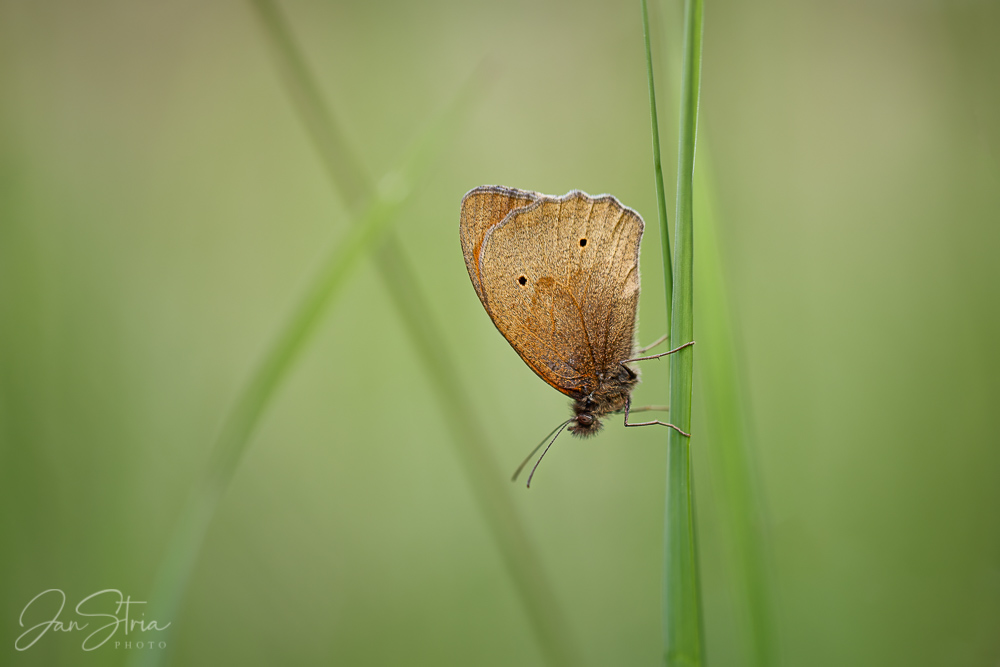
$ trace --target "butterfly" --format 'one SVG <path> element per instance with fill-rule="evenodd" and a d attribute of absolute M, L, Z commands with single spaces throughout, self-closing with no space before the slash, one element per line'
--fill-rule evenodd
<path fill-rule="evenodd" d="M 476 187 L 463 197 L 460 220 L 460 238 L 467 269 L 477 295 L 498 330 L 528 366 L 548 384 L 573 399 L 573 415 L 545 439 L 565 428 L 578 437 L 594 436 L 602 427 L 601 419 L 611 413 L 625 412 L 625 426 L 660 425 L 678 428 L 661 420 L 629 424 L 630 396 L 640 377 L 627 363 L 665 356 L 692 344 L 686 344 L 662 354 L 632 358 L 650 347 L 635 350 L 634 337 L 640 287 L 639 252 L 644 225 L 641 216 L 610 195 L 591 196 L 576 189 L 560 197 L 496 185 Z"/>

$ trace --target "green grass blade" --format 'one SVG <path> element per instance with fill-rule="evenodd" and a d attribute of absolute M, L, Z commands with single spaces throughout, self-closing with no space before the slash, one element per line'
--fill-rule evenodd
<path fill-rule="evenodd" d="M 454 361 L 442 341 L 447 340 L 444 329 L 431 317 L 433 310 L 420 288 L 418 274 L 412 267 L 397 236 L 389 229 L 372 257 L 426 373 L 452 435 L 451 440 L 487 526 L 502 556 L 547 662 L 554 665 L 583 665 L 580 653 L 570 635 L 569 626 L 509 494 L 508 486 L 488 447 L 488 431 L 477 417 Z M 320 93 L 278 8 L 269 0 L 250 0 L 260 17 L 283 79 L 297 110 L 325 164 L 334 187 L 353 210 L 373 195 L 365 179 L 344 177 L 345 173 L 357 168 L 362 162 L 351 155 L 349 146 L 326 107 Z"/>
<path fill-rule="evenodd" d="M 667 443 L 667 489 L 666 493 L 664 591 L 665 657 L 667 666 L 697 666 L 703 664 L 703 644 L 697 546 L 689 438 L 670 428 Z M 674 275 L 672 300 L 671 344 L 675 346 L 693 340 L 693 178 L 701 68 L 701 49 L 703 6 L 701 0 L 687 0 L 685 10 L 684 65 L 682 87 L 678 155 L 677 209 L 675 214 Z M 689 347 L 671 356 L 670 381 L 670 420 L 681 429 L 690 432 L 693 379 L 693 348 Z"/>
<path fill-rule="evenodd" d="M 304 348 L 321 317 L 344 286 L 359 261 L 369 253 L 391 223 L 398 218 L 417 180 L 425 171 L 441 142 L 439 137 L 454 124 L 454 118 L 465 105 L 457 104 L 428 129 L 402 162 L 402 166 L 388 175 L 360 221 L 330 251 L 296 306 L 286 318 L 239 393 L 216 440 L 208 467 L 185 505 L 157 577 L 151 599 L 156 600 L 164 617 L 174 618 L 209 525 L 220 499 L 234 476 L 260 419 L 281 383 Z M 138 664 L 159 664 L 163 653 L 139 653 Z"/>
<path fill-rule="evenodd" d="M 658 216 L 661 238 L 662 255 L 664 268 L 665 292 L 667 296 L 666 307 L 666 328 L 669 333 L 671 325 L 671 297 L 673 286 L 672 258 L 671 251 L 660 148 L 660 143 L 656 103 L 647 0 L 641 0 L 641 5 L 647 72 L 654 168 L 654 177 L 658 208 Z M 665 349 L 670 349 L 670 343 L 668 338 Z"/>
<path fill-rule="evenodd" d="M 725 527 L 725 538 L 732 555 L 736 593 L 744 610 L 748 664 L 760 667 L 776 667 L 780 664 L 770 565 L 765 538 L 766 534 L 763 507 L 752 457 L 753 439 L 731 317 L 715 215 L 715 202 L 712 166 L 703 136 L 699 143 L 699 167 L 694 180 L 695 207 L 699 213 L 699 241 L 695 252 L 697 259 L 695 271 L 699 306 L 698 338 L 700 395 L 704 398 L 709 451 L 713 474 L 721 483 L 715 485 L 719 498 L 719 512 Z"/>
<path fill-rule="evenodd" d="M 715 216 L 716 191 L 711 160 L 704 129 L 699 129 L 697 148 L 698 168 L 694 175 L 694 207 L 698 212 L 698 242 L 695 248 L 694 274 L 699 314 L 696 335 L 699 362 L 698 375 L 699 396 L 704 400 L 707 431 L 708 460 L 718 484 L 714 485 L 736 596 L 748 664 L 760 667 L 781 665 L 780 638 L 772 590 L 772 571 L 766 537 L 764 506 L 752 457 L 754 438 L 735 337 Z M 681 53 L 672 51 L 668 71 L 674 79 L 679 79 Z"/>
<path fill-rule="evenodd" d="M 248 0 L 260 21 L 286 89 L 307 130 L 330 177 L 351 209 L 357 213 L 364 200 L 372 194 L 374 188 L 363 167 L 363 163 L 351 149 L 349 142 L 334 119 L 299 50 L 287 21 L 276 4 L 271 0 Z"/>

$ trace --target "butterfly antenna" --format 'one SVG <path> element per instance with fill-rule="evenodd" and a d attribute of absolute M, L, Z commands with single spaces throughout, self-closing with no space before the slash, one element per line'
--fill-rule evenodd
<path fill-rule="evenodd" d="M 541 461 L 561 432 L 573 419 L 570 419 L 563 423 L 555 435 L 549 442 L 549 443 L 543 451 L 536 462 L 528 478 L 526 487 L 530 488 L 531 481 Z"/>
<path fill-rule="evenodd" d="M 511 479 L 512 482 L 516 481 L 518 477 L 526 465 L 540 448 L 552 437 L 554 441 L 554 436 L 557 436 L 557 433 L 567 426 L 572 419 L 569 419 L 558 426 L 549 433 L 524 459 L 515 471 Z M 529 487 L 530 485 L 530 476 L 529 478 Z M 537 468 L 537 463 L 535 467 Z M 533 468 L 532 475 L 534 470 Z"/>

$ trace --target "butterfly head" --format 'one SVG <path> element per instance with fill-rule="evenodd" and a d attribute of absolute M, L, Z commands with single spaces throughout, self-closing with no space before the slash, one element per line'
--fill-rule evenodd
<path fill-rule="evenodd" d="M 569 429 L 575 435 L 581 437 L 589 437 L 599 432 L 602 427 L 601 418 L 608 414 L 618 412 L 625 408 L 632 390 L 638 382 L 638 374 L 622 362 L 613 374 L 599 376 L 600 384 L 596 389 L 587 395 L 574 401 L 573 408 L 574 415 L 571 419 Z"/>
<path fill-rule="evenodd" d="M 594 435 L 600 431 L 603 426 L 600 419 L 601 412 L 599 403 L 595 401 L 592 397 L 588 397 L 576 401 L 573 406 L 574 415 L 568 428 L 570 432 L 579 437 L 589 437 Z"/>

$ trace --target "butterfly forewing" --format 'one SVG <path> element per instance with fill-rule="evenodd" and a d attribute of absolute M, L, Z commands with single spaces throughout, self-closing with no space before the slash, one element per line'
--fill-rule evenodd
<path fill-rule="evenodd" d="M 523 359 L 544 381 L 570 396 L 579 399 L 595 390 L 616 366 L 631 355 L 639 289 L 638 254 L 642 228 L 642 218 L 610 196 L 592 197 L 576 191 L 559 198 L 536 195 L 534 203 L 509 211 L 502 220 L 487 228 L 473 255 L 478 258 L 477 276 L 479 280 L 477 291 L 498 329 Z"/>

